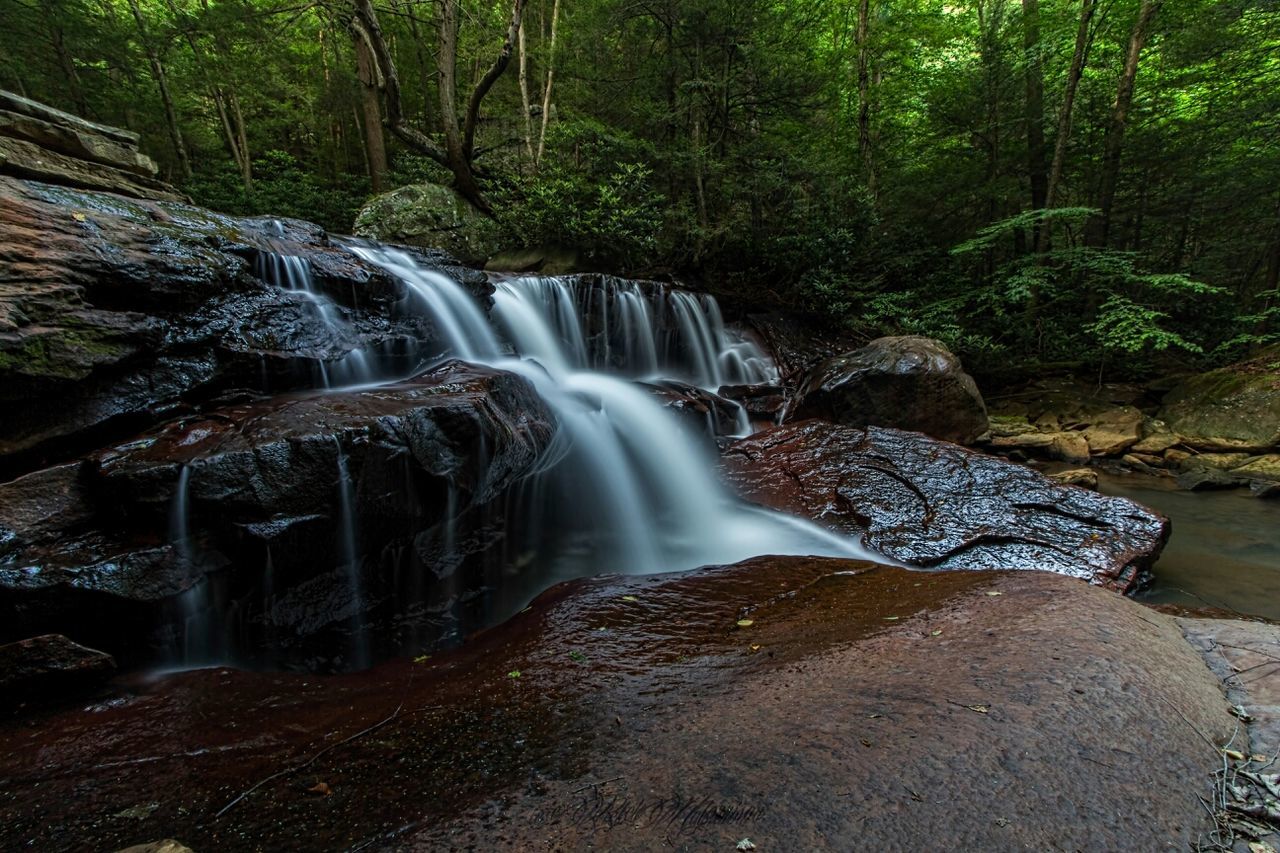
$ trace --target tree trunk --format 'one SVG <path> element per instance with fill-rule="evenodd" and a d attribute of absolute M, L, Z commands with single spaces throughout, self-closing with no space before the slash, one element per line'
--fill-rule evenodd
<path fill-rule="evenodd" d="M 1129 42 L 1125 65 L 1119 81 L 1104 142 L 1104 150 L 1098 200 L 1100 214 L 1092 231 L 1090 243 L 1097 246 L 1106 246 L 1108 242 L 1114 198 L 1118 182 L 1123 141 L 1134 91 L 1140 56 L 1150 29 L 1151 23 L 1162 4 L 1162 0 L 1143 0 Z"/>
<path fill-rule="evenodd" d="M 88 117 L 88 107 L 78 73 L 75 67 L 74 60 L 66 46 L 64 32 L 58 21 L 63 17 L 50 0 L 43 0 L 39 6 L 49 31 L 50 42 L 65 80 L 69 97 L 78 114 Z"/>
<path fill-rule="evenodd" d="M 509 65 L 517 36 L 521 28 L 524 7 L 526 0 L 514 0 L 510 22 L 503 43 L 493 64 L 485 74 L 479 78 L 468 100 L 467 112 L 464 120 L 463 141 L 464 153 L 469 164 L 472 160 L 474 149 L 474 140 L 481 102 Z M 456 48 L 456 23 L 454 35 Z"/>
<path fill-rule="evenodd" d="M 546 135 L 550 114 L 551 99 L 555 67 L 555 53 L 557 38 L 557 32 L 560 4 L 560 0 L 554 0 L 551 18 L 549 51 L 548 51 L 546 80 L 543 95 L 541 122 L 538 145 L 535 160 L 535 169 L 540 166 L 544 154 Z"/>
<path fill-rule="evenodd" d="M 1024 55 L 1026 66 L 1026 129 L 1029 179 L 1032 209 L 1039 210 L 1045 206 L 1048 180 L 1043 112 L 1044 112 L 1043 71 L 1040 53 L 1040 35 L 1039 0 L 1022 0 L 1023 18 Z"/>
<path fill-rule="evenodd" d="M 870 0 L 859 0 L 857 25 L 855 37 L 857 52 L 858 122 L 859 150 L 864 169 L 867 189 L 874 201 L 877 193 L 871 134 L 870 77 L 869 28 Z"/>
<path fill-rule="evenodd" d="M 357 67 L 357 77 L 361 86 L 361 98 L 365 144 L 371 189 L 375 193 L 383 192 L 388 165 L 379 97 L 378 74 L 373 57 L 373 52 L 366 35 L 360 27 L 352 27 L 352 35 Z"/>
<path fill-rule="evenodd" d="M 526 155 L 531 167 L 534 161 L 533 131 L 526 45 L 526 28 L 523 21 L 518 33 L 519 68 L 519 85 L 521 93 L 525 144 Z"/>
<path fill-rule="evenodd" d="M 227 91 L 215 81 L 206 64 L 204 53 L 191 29 L 184 29 L 184 35 L 192 54 L 193 60 L 199 75 L 208 89 L 218 115 L 228 150 L 240 174 L 243 187 L 247 191 L 252 190 L 252 171 L 243 119 L 234 91 Z M 180 13 L 173 0 L 166 0 L 166 5 L 175 20 L 180 20 Z"/>
<path fill-rule="evenodd" d="M 129 0 L 129 4 L 139 32 L 140 38 L 149 61 L 150 67 L 160 93 L 168 131 L 175 151 L 181 173 L 184 179 L 189 179 L 192 173 L 189 156 L 178 125 L 176 112 L 168 85 L 165 70 L 159 55 L 149 37 L 138 0 Z"/>
<path fill-rule="evenodd" d="M 1065 161 L 1066 151 L 1070 135 L 1074 102 L 1080 80 L 1082 76 L 1091 44 L 1090 27 L 1096 8 L 1096 0 L 1083 0 L 1071 65 L 1066 82 L 1063 103 L 1059 113 L 1053 159 L 1048 178 L 1044 208 L 1048 210 L 1056 207 Z M 1044 252 L 1048 247 L 1049 227 L 1047 223 L 1039 230 L 1036 252 Z"/>

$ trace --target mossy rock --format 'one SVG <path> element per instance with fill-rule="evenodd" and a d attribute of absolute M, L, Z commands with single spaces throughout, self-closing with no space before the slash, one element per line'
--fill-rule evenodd
<path fill-rule="evenodd" d="M 1164 399 L 1160 417 L 1192 447 L 1208 450 L 1257 452 L 1280 446 L 1280 347 L 1271 347 L 1252 359 L 1187 379 L 1172 389 Z"/>
<path fill-rule="evenodd" d="M 453 189 L 439 184 L 424 183 L 408 185 L 370 199 L 357 215 L 354 227 L 355 235 L 382 241 L 443 250 L 465 263 L 480 265 L 499 249 L 499 230 L 496 224 L 473 207 Z"/>

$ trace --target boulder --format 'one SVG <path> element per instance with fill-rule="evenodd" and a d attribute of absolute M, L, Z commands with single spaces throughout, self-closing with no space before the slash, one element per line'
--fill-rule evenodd
<path fill-rule="evenodd" d="M 737 402 L 743 406 L 752 420 L 776 422 L 781 415 L 786 405 L 785 390 L 779 385 L 757 384 L 755 385 L 732 385 L 720 387 L 718 394 L 722 397 Z"/>
<path fill-rule="evenodd" d="M 1181 435 L 1185 444 L 1196 449 L 1218 451 L 1264 452 L 1272 448 L 1280 448 L 1280 347 L 1271 347 L 1251 359 L 1217 370 L 1185 379 L 1167 393 L 1158 416 L 1168 423 L 1171 430 Z"/>
<path fill-rule="evenodd" d="M 1098 481 L 1098 473 L 1091 469 L 1084 469 L 1074 469 L 1048 474 L 1049 479 L 1062 485 L 1077 486 L 1097 491 Z"/>
<path fill-rule="evenodd" d="M 498 229 L 495 223 L 476 209 L 452 188 L 437 184 L 425 183 L 404 186 L 370 199 L 356 216 L 354 234 L 386 242 L 441 249 L 466 263 L 482 264 L 498 250 Z"/>
<path fill-rule="evenodd" d="M 1038 569 L 1068 574 L 1126 592 L 1139 586 L 1170 535 L 1168 520 L 1134 502 L 1057 484 L 1028 468 L 910 432 L 878 427 L 857 428 L 809 420 L 768 430 L 732 444 L 722 458 L 726 474 L 748 500 L 802 515 L 861 538 L 865 545 L 891 559 L 908 565 L 944 569 Z"/>
<path fill-rule="evenodd" d="M 59 634 L 48 634 L 0 645 L 0 705 L 28 704 L 35 701 L 80 693 L 97 687 L 115 671 L 115 660 L 106 653 L 82 646 Z"/>
<path fill-rule="evenodd" d="M 347 652 L 346 634 L 359 629 L 378 652 L 395 652 L 411 642 L 436 640 L 454 624 L 446 611 L 435 613 L 435 625 L 423 627 L 427 607 L 448 608 L 500 565 L 507 492 L 533 470 L 555 434 L 554 418 L 524 378 L 454 362 L 408 382 L 360 391 L 295 395 L 238 404 L 183 418 L 95 454 L 84 462 L 35 472 L 0 486 L 0 640 L 59 630 L 130 659 L 151 659 L 173 651 L 176 631 L 206 607 L 220 616 L 201 630 L 238 661 L 260 661 L 269 647 L 281 663 L 304 665 Z"/>
<path fill-rule="evenodd" d="M 660 401 L 664 407 L 678 415 L 685 424 L 694 431 L 708 434 L 712 437 L 744 434 L 748 427 L 745 409 L 733 401 L 705 389 L 672 380 L 666 380 L 661 382 L 641 383 L 642 387 Z"/>
<path fill-rule="evenodd" d="M 820 417 L 851 426 L 885 426 L 916 431 L 959 444 L 970 443 L 989 430 L 986 407 L 973 379 L 963 371 L 959 360 L 937 340 L 916 336 L 878 338 L 862 349 L 823 361 L 806 375 L 787 414 L 794 419 Z"/>
<path fill-rule="evenodd" d="M 0 424 L 0 476 L 18 474 L 51 457 L 83 451 L 171 415 L 177 406 L 208 401 L 233 387 L 268 392 L 313 386 L 324 365 L 341 359 L 356 348 L 435 350 L 439 340 L 428 320 L 402 308 L 408 301 L 404 287 L 395 278 L 363 261 L 310 223 L 229 217 L 183 204 L 129 199 L 0 177 L 0 406 L 7 412 Z M 283 256 L 301 257 L 319 289 L 345 319 L 342 333 L 321 317 L 307 297 L 268 280 L 267 263 Z M 463 273 L 444 256 L 422 256 L 479 291 L 487 287 L 479 273 Z"/>
<path fill-rule="evenodd" d="M 1082 431 L 1088 445 L 1089 453 L 1094 456 L 1113 456 L 1120 455 L 1138 443 L 1142 435 L 1144 417 L 1141 411 L 1131 405 L 1104 411 L 1092 417 Z"/>
<path fill-rule="evenodd" d="M 500 251 L 488 258 L 484 265 L 485 271 L 520 273 L 536 273 L 542 275 L 562 275 L 588 271 L 579 252 L 575 249 L 561 246 L 552 245 Z"/>

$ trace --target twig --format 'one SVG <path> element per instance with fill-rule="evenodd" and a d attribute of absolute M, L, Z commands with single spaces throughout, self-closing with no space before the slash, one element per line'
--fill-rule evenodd
<path fill-rule="evenodd" d="M 618 776 L 607 780 L 596 782 L 592 782 L 573 790 L 572 793 L 577 793 L 585 790 L 589 788 L 601 786 L 624 779 L 626 776 Z"/>
<path fill-rule="evenodd" d="M 403 707 L 402 701 L 393 712 L 386 718 L 340 741 L 323 748 L 305 761 L 292 767 L 277 772 L 266 777 L 242 792 L 218 811 L 214 816 L 215 820 L 221 817 L 236 805 L 258 789 L 276 779 L 292 775 L 304 769 L 329 752 L 381 728 L 396 719 Z"/>

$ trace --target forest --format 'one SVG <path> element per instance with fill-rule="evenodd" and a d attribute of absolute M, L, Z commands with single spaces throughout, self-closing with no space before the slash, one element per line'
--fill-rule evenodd
<path fill-rule="evenodd" d="M 341 234 L 369 195 L 421 180 L 450 183 L 489 216 L 511 245 L 570 244 L 610 271 L 688 277 L 717 292 L 824 315 L 856 337 L 915 332 L 944 340 L 976 370 L 1065 371 L 1124 377 L 1227 363 L 1280 336 L 1280 7 L 1272 0 L 793 0 L 576 0 L 328 2 L 261 0 L 1 0 L 0 87 L 142 134 L 144 148 L 195 202 L 223 211 L 308 217 Z"/>

